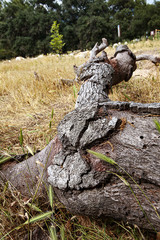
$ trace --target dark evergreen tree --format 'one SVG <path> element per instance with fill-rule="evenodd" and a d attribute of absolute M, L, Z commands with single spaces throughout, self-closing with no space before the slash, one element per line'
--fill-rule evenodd
<path fill-rule="evenodd" d="M 132 39 L 133 37 L 132 32 L 130 26 L 134 13 L 135 2 L 132 0 L 109 0 L 108 2 L 108 6 L 110 10 L 110 24 L 112 27 L 112 40 L 117 41 L 119 41 L 123 39 Z M 121 34 L 121 38 L 118 38 L 117 30 L 117 26 L 120 25 Z"/>
<path fill-rule="evenodd" d="M 77 30 L 79 26 L 77 26 L 78 19 L 81 17 L 85 17 L 85 16 L 87 13 L 89 7 L 89 3 L 94 2 L 91 0 L 62 0 L 62 6 L 61 4 L 62 10 L 62 18 L 60 28 L 64 37 L 64 41 L 66 44 L 64 48 L 66 48 L 66 50 L 76 50 L 79 44 L 79 39 L 77 34 Z"/>
<path fill-rule="evenodd" d="M 14 57 L 19 55 L 24 56 L 34 56 L 43 53 L 45 54 L 51 51 L 50 43 L 51 39 L 51 32 L 50 32 L 53 21 L 57 21 L 59 25 L 59 33 L 63 35 L 63 40 L 65 43 L 63 50 L 66 51 L 79 49 L 83 50 L 92 48 L 96 41 L 101 41 L 101 37 L 106 37 L 109 43 L 126 39 L 131 39 L 145 35 L 146 31 L 150 31 L 160 27 L 160 18 L 159 14 L 160 10 L 160 1 L 150 5 L 146 4 L 146 0 L 65 0 L 58 1 L 56 0 L 1 0 L 0 5 L 0 59 Z M 120 25 L 121 29 L 121 39 L 118 39 L 117 32 L 117 25 Z"/>
<path fill-rule="evenodd" d="M 3 49 L 7 49 L 7 52 L 9 52 L 10 57 L 14 57 L 18 55 L 23 56 L 34 56 L 42 53 L 46 54 L 51 51 L 50 44 L 50 31 L 53 21 L 56 17 L 54 12 L 49 10 L 43 5 L 32 1 L 18 0 L 13 0 L 10 2 L 6 2 L 4 7 L 1 12 L 0 17 L 1 18 L 0 25 L 0 30 L 1 34 L 0 39 L 0 44 Z"/>
<path fill-rule="evenodd" d="M 159 26 L 160 22 L 160 18 L 159 15 L 160 7 L 158 10 L 158 2 L 150 5 L 145 3 L 144 1 L 138 1 L 140 2 L 138 6 L 138 3 L 135 8 L 134 15 L 133 19 L 131 23 L 131 29 L 134 37 L 138 37 L 145 36 L 146 34 L 146 32 L 148 32 L 148 36 L 151 30 L 155 30 Z"/>
<path fill-rule="evenodd" d="M 78 37 L 79 43 L 79 48 L 82 49 L 86 49 L 84 48 L 90 49 L 95 43 L 96 42 L 101 41 L 102 37 L 107 37 L 109 40 L 111 36 L 111 28 L 109 22 L 109 10 L 106 1 L 100 0 L 95 0 L 91 2 L 90 2 L 86 13 L 85 16 L 83 15 L 78 19 L 77 24 L 76 32 Z"/>
<path fill-rule="evenodd" d="M 133 9 L 135 5 L 135 1 L 133 0 L 109 0 L 108 3 L 109 8 L 110 8 L 112 14 L 116 14 L 114 13 L 121 11 L 126 8 L 129 9 L 133 10 L 131 9 Z"/>
<path fill-rule="evenodd" d="M 155 30 L 156 29 L 160 29 L 160 2 L 155 2 L 155 5 L 151 5 L 150 7 L 150 11 L 148 8 L 148 12 L 150 15 L 150 20 L 148 22 L 148 30 L 151 31 Z"/>

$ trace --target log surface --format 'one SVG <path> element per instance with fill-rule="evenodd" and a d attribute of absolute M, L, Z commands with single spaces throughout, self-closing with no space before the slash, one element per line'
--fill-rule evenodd
<path fill-rule="evenodd" d="M 131 223 L 150 229 L 152 228 L 144 214 L 140 208 L 129 187 L 124 184 L 122 180 L 112 173 L 121 174 L 131 184 L 132 188 L 140 203 L 146 213 L 149 220 L 157 231 L 159 230 L 160 220 L 157 216 L 155 211 L 151 205 L 137 186 L 124 172 L 107 163 L 92 156 L 85 151 L 89 149 L 102 153 L 115 160 L 117 164 L 124 168 L 134 179 L 142 189 L 160 214 L 160 135 L 155 127 L 152 116 L 143 115 L 139 115 L 129 111 L 121 111 L 113 109 L 108 109 L 101 107 L 96 111 L 94 106 L 91 110 L 86 107 L 82 110 L 77 109 L 66 116 L 59 126 L 59 138 L 64 148 L 56 155 L 48 169 L 48 181 L 53 185 L 60 200 L 70 211 L 76 214 L 88 215 L 94 217 L 102 217 L 109 216 L 118 219 L 122 219 Z M 91 112 L 94 115 L 86 114 Z M 82 119 L 85 121 L 81 124 Z M 85 120 L 82 116 L 85 115 Z M 78 136 L 77 132 L 81 133 Z"/>

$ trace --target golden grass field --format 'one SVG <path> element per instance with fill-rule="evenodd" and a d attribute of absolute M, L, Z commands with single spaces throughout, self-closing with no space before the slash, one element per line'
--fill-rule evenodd
<path fill-rule="evenodd" d="M 88 58 L 83 58 L 66 55 L 59 56 L 55 55 L 50 55 L 37 58 L 29 58 L 19 61 L 13 59 L 10 61 L 4 61 L 0 62 L 0 112 L 1 116 L 0 121 L 0 151 L 5 152 L 21 153 L 21 149 L 19 143 L 19 135 L 20 129 L 22 129 L 24 140 L 24 145 L 30 146 L 34 150 L 41 149 L 53 138 L 56 133 L 56 128 L 58 123 L 63 117 L 67 113 L 74 109 L 74 105 L 76 100 L 75 92 L 75 88 L 61 85 L 61 79 L 74 79 L 75 75 L 73 69 L 74 64 L 79 65 L 85 62 Z M 160 67 L 157 67 L 149 61 L 138 62 L 138 68 L 135 72 L 131 80 L 127 83 L 124 82 L 113 88 L 113 93 L 109 97 L 114 100 L 124 100 L 128 101 L 126 94 L 132 101 L 141 102 L 160 102 L 160 80 L 159 71 Z M 151 54 L 160 55 L 160 41 L 145 41 L 134 44 L 129 44 L 130 49 L 136 54 L 140 54 L 144 52 Z M 115 50 L 109 46 L 107 52 L 109 57 L 113 55 Z M 49 126 L 51 119 L 51 114 L 53 108 L 54 114 L 51 129 Z M 80 86 L 76 83 L 76 88 L 78 92 Z M 37 78 L 35 77 L 34 72 L 38 74 Z"/>
<path fill-rule="evenodd" d="M 22 129 L 24 139 L 23 146 L 26 153 L 28 146 L 35 152 L 44 148 L 47 144 L 56 134 L 57 125 L 64 115 L 74 109 L 76 98 L 80 85 L 77 83 L 73 86 L 62 85 L 61 79 L 74 79 L 75 75 L 73 69 L 74 64 L 79 65 L 87 61 L 87 58 L 82 58 L 65 54 L 60 56 L 56 55 L 51 55 L 35 58 L 27 58 L 17 62 L 16 59 L 8 60 L 0 62 L 0 147 L 0 155 L 17 154 L 22 154 L 23 152 L 19 140 L 20 129 Z M 129 83 L 123 82 L 113 88 L 113 93 L 109 94 L 112 100 L 143 102 L 160 102 L 160 66 L 156 66 L 152 63 L 147 61 L 138 62 L 138 67 Z M 142 41 L 134 44 L 132 43 L 128 44 L 129 47 L 136 55 L 146 53 L 160 56 L 160 40 L 149 41 Z M 0 231 L 4 233 L 8 223 L 2 222 L 2 215 L 0 215 Z M 113 56 L 115 49 L 109 46 L 106 50 L 109 57 Z M 1 194 L 2 194 L 5 188 L 0 188 Z M 129 238 L 121 238 L 122 239 L 135 239 L 130 236 Z M 15 228 L 14 223 L 12 223 L 12 228 Z M 51 117 L 51 113 L 53 113 L 53 118 Z M 119 238 L 112 238 L 115 239 L 121 239 Z"/>
<path fill-rule="evenodd" d="M 0 150 L 10 152 L 20 153 L 21 151 L 18 138 L 20 130 L 22 128 L 24 139 L 24 144 L 28 145 L 34 149 L 42 149 L 53 137 L 56 132 L 56 126 L 66 113 L 70 112 L 74 107 L 75 98 L 73 91 L 73 87 L 63 86 L 61 82 L 61 78 L 70 79 L 74 79 L 73 64 L 80 64 L 80 60 L 66 55 L 60 57 L 55 55 L 56 56 L 44 56 L 43 58 L 33 59 L 26 59 L 21 61 L 11 60 L 11 62 L 5 61 L 0 63 L 0 102 L 1 110 L 0 129 Z M 54 110 L 54 114 L 51 129 L 49 126 L 52 109 Z M 39 79 L 34 77 L 34 72 L 38 73 Z"/>

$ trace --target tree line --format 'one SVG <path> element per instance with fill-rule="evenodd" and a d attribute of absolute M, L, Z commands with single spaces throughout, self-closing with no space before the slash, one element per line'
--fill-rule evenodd
<path fill-rule="evenodd" d="M 54 21 L 56 21 L 59 25 L 59 31 L 62 36 L 63 34 L 63 41 L 65 44 L 63 48 L 63 52 L 79 49 L 83 50 L 92 48 L 96 41 L 100 41 L 102 37 L 106 37 L 109 43 L 111 43 L 123 40 L 130 40 L 144 36 L 148 32 L 160 28 L 160 2 L 155 1 L 154 4 L 147 4 L 145 0 L 64 0 L 60 1 L 52 0 L 1 0 L 0 5 L 0 59 L 7 59 L 18 56 L 29 57 L 35 56 L 41 54 L 46 54 L 52 52 L 51 43 L 51 28 Z M 121 29 L 121 37 L 118 39 L 117 32 L 117 25 L 120 25 Z"/>

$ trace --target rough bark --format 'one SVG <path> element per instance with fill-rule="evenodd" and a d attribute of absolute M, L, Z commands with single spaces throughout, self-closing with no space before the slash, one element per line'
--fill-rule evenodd
<path fill-rule="evenodd" d="M 51 141 L 42 151 L 22 162 L 18 163 L 18 165 L 16 161 L 5 164 L 2 167 L 0 173 L 0 179 L 3 183 L 3 181 L 7 181 L 9 180 L 12 185 L 25 196 L 29 198 L 29 197 L 33 197 L 35 193 L 37 188 L 38 188 L 38 190 L 37 194 L 39 195 L 46 194 L 45 187 L 46 189 L 48 183 L 46 175 L 46 170 L 49 165 L 50 165 L 53 158 L 55 154 L 59 154 L 58 153 L 61 149 L 61 144 L 58 139 L 57 137 Z"/>
<path fill-rule="evenodd" d="M 39 182 L 51 183 L 60 201 L 74 214 L 87 215 L 93 217 L 112 217 L 116 219 L 121 219 L 144 228 L 160 230 L 160 218 L 157 216 L 160 215 L 160 135 L 155 126 L 153 119 L 155 118 L 160 121 L 160 103 L 145 104 L 130 102 L 114 102 L 110 101 L 107 95 L 109 88 L 123 80 L 128 81 L 136 67 L 136 56 L 129 50 L 127 46 L 120 46 L 113 57 L 109 61 L 105 53 L 101 57 L 95 58 L 95 49 L 93 56 L 90 61 L 75 69 L 77 74 L 77 79 L 85 81 L 81 87 L 77 101 L 75 110 L 66 115 L 60 123 L 58 127 L 58 135 L 44 150 L 25 161 L 9 168 L 1 171 L 2 178 L 6 177 L 24 194 L 29 196 L 34 193 Z M 122 167 L 125 171 L 90 155 L 86 150 L 89 149 L 102 153 L 115 160 L 118 165 Z M 134 196 L 130 188 L 116 174 L 121 176 L 128 181 L 135 194 Z M 125 172 L 126 170 L 139 185 L 137 185 Z M 44 189 L 44 184 L 38 193 L 42 194 Z M 143 212 L 135 198 L 136 196 L 141 205 Z M 140 186 L 148 198 L 147 199 L 138 186 Z"/>
<path fill-rule="evenodd" d="M 59 134 L 58 137 L 62 143 L 63 148 L 58 155 L 56 155 L 48 169 L 48 181 L 53 185 L 60 200 L 69 210 L 75 214 L 88 215 L 94 217 L 101 217 L 110 216 L 118 219 L 122 219 L 131 223 L 150 229 L 151 227 L 140 208 L 130 189 L 118 178 L 112 172 L 120 174 L 118 169 L 88 154 L 85 149 L 90 149 L 104 154 L 112 158 L 131 175 L 143 190 L 159 213 L 160 215 L 160 150 L 160 136 L 154 125 L 153 117 L 141 114 L 138 115 L 130 111 L 122 111 L 110 109 L 104 105 L 98 108 L 94 106 L 90 109 L 87 107 L 83 109 L 78 108 L 66 116 L 59 126 L 58 130 Z M 130 182 L 135 194 L 140 202 L 150 221 L 157 230 L 159 230 L 160 220 L 157 216 L 155 211 L 134 182 L 122 171 L 120 171 L 123 177 Z M 158 112 L 160 113 L 160 103 Z"/>

